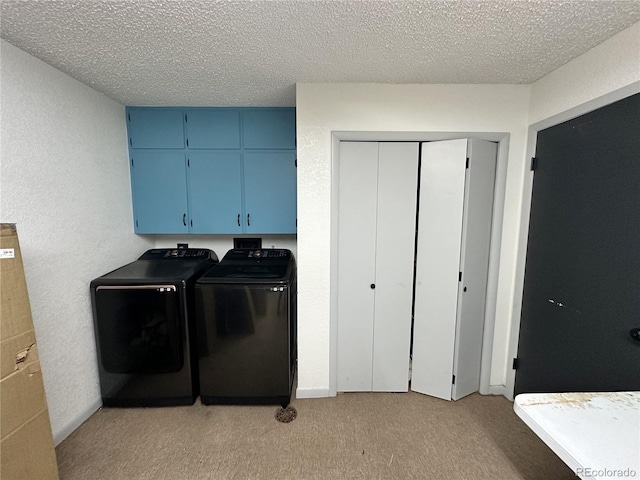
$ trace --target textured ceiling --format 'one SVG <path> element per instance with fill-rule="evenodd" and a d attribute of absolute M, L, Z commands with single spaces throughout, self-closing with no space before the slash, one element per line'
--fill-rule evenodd
<path fill-rule="evenodd" d="M 295 104 L 295 82 L 458 83 L 529 84 L 629 26 L 640 21 L 640 0 L 505 0 L 479 1 L 275 0 L 240 1 L 182 0 L 1 0 L 0 37 L 125 105 L 205 105 L 209 106 L 288 105 Z"/>

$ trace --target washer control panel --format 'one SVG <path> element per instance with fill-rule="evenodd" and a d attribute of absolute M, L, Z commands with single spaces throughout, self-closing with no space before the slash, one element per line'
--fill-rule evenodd
<path fill-rule="evenodd" d="M 225 259 L 230 260 L 253 259 L 253 260 L 270 259 L 287 259 L 291 254 L 290 250 L 284 249 L 232 249 L 225 255 Z"/>

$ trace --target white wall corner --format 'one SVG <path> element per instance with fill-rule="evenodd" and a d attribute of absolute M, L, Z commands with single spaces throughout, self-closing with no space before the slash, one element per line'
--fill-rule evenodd
<path fill-rule="evenodd" d="M 79 427 L 97 411 L 102 407 L 102 401 L 99 399 L 87 405 L 82 411 L 76 413 L 72 419 L 61 428 L 53 433 L 53 437 L 54 445 L 57 446 Z"/>

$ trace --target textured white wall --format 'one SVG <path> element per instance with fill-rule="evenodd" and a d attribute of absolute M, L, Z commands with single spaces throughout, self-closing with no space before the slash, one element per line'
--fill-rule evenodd
<path fill-rule="evenodd" d="M 333 84 L 297 84 L 298 193 L 299 347 L 298 395 L 314 396 L 329 392 L 330 344 L 331 237 L 332 219 L 331 205 L 332 131 L 381 132 L 505 132 L 510 134 L 505 199 L 504 224 L 500 261 L 493 361 L 490 384 L 504 385 L 508 335 L 511 322 L 514 274 L 516 263 L 516 241 L 519 230 L 522 187 L 526 166 L 525 157 L 529 95 L 529 86 Z"/>
<path fill-rule="evenodd" d="M 529 123 L 533 124 L 571 109 L 640 80 L 640 23 L 637 23 L 545 76 L 531 85 L 531 100 L 529 116 Z"/>
<path fill-rule="evenodd" d="M 101 405 L 100 398 L 89 288 L 92 279 L 133 260 L 153 244 L 150 240 L 133 235 L 127 147 L 123 106 L 2 40 L 0 45 L 1 105 L 0 129 L 1 149 L 0 218 L 2 222 L 17 223 L 54 437 L 57 444 Z"/>

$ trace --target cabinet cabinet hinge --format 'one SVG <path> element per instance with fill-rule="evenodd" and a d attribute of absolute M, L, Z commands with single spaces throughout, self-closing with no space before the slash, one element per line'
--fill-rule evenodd
<path fill-rule="evenodd" d="M 459 275 L 459 282 L 463 281 L 462 280 L 462 273 L 460 270 Z"/>
<path fill-rule="evenodd" d="M 465 168 L 468 169 L 469 167 L 470 158 L 467 157 L 466 159 L 466 163 Z"/>
<path fill-rule="evenodd" d="M 130 136 L 129 141 L 131 147 L 132 145 L 132 140 Z"/>
<path fill-rule="evenodd" d="M 190 167 L 190 160 L 188 157 L 187 161 L 187 165 L 189 169 Z"/>
<path fill-rule="evenodd" d="M 187 137 L 186 142 L 186 146 L 189 147 L 189 141 Z"/>
<path fill-rule="evenodd" d="M 532 157 L 531 160 L 530 170 L 533 171 L 535 171 L 536 170 L 538 165 L 538 161 L 537 157 Z"/>
<path fill-rule="evenodd" d="M 189 122 L 188 121 L 188 118 L 186 112 L 185 114 L 185 123 Z"/>
<path fill-rule="evenodd" d="M 138 226 L 138 221 L 136 218 L 136 229 Z"/>
<path fill-rule="evenodd" d="M 519 369 L 519 363 L 520 363 L 518 358 L 513 358 L 512 369 L 517 370 Z"/>
<path fill-rule="evenodd" d="M 134 160 L 135 159 L 131 158 L 131 166 L 134 167 Z"/>
<path fill-rule="evenodd" d="M 452 384 L 456 385 L 455 384 L 456 378 L 454 374 L 452 377 Z"/>
<path fill-rule="evenodd" d="M 295 159 L 294 164 L 294 165 L 297 169 L 297 159 Z"/>

